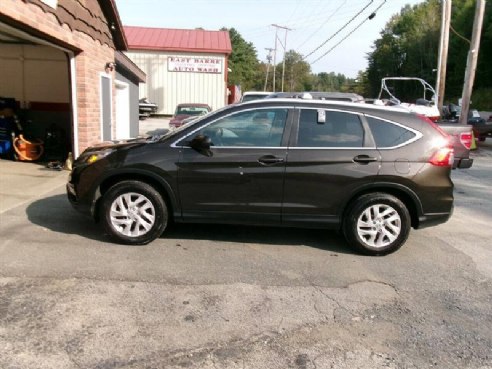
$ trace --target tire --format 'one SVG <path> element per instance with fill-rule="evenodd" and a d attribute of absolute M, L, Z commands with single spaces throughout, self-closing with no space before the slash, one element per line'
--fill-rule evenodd
<path fill-rule="evenodd" d="M 106 232 L 115 240 L 120 243 L 134 245 L 144 245 L 156 239 L 163 233 L 167 226 L 168 220 L 168 212 L 167 207 L 161 195 L 151 186 L 143 182 L 127 180 L 113 185 L 104 195 L 102 199 L 100 218 Z"/>
<path fill-rule="evenodd" d="M 364 195 L 355 200 L 349 208 L 343 221 L 343 233 L 348 243 L 357 250 L 367 255 L 385 255 L 394 252 L 400 248 L 408 238 L 411 226 L 411 218 L 407 207 L 397 198 L 391 195 L 383 193 L 374 193 Z"/>

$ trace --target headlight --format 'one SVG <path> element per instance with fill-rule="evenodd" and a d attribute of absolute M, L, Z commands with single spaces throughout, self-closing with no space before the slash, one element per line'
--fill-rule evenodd
<path fill-rule="evenodd" d="M 104 149 L 106 150 L 97 151 L 93 151 L 86 153 L 82 154 L 79 160 L 83 163 L 87 164 L 91 164 L 107 156 L 115 150 L 113 149 Z"/>

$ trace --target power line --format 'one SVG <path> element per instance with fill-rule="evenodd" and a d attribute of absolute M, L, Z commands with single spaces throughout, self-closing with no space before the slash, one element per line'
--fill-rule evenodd
<path fill-rule="evenodd" d="M 308 37 L 305 41 L 300 44 L 298 48 L 303 45 L 311 39 L 316 33 L 320 31 L 323 27 L 338 11 L 339 10 L 347 3 L 347 0 L 345 0 L 342 4 L 329 15 L 327 19 L 326 18 L 317 29 L 312 33 Z"/>
<path fill-rule="evenodd" d="M 465 41 L 469 44 L 471 44 L 471 41 L 457 32 L 452 26 L 451 23 L 449 26 L 452 32 L 457 36 Z"/>
<path fill-rule="evenodd" d="M 285 23 L 291 22 L 290 21 L 297 12 L 298 7 L 300 6 L 300 1 L 302 0 L 297 0 L 296 5 L 293 12 L 291 14 L 287 21 Z"/>
<path fill-rule="evenodd" d="M 307 15 L 301 16 L 296 16 L 296 22 L 292 22 L 284 23 L 291 28 L 295 28 L 296 30 L 300 30 L 307 27 L 311 29 L 317 26 L 321 25 L 321 27 L 326 24 L 327 20 L 327 16 L 331 16 L 334 10 L 330 9 L 325 11 L 321 11 L 326 7 L 324 5 L 321 10 L 319 8 L 316 16 Z M 248 38 L 266 35 L 270 33 L 267 26 L 256 26 L 258 27 L 243 28 L 241 34 L 246 38 Z M 341 12 L 340 10 L 336 13 L 340 18 L 346 15 L 353 14 L 355 7 L 347 4 Z M 292 36 L 302 38 L 298 35 L 294 33 Z M 330 2 L 324 2 L 328 4 Z"/>
<path fill-rule="evenodd" d="M 369 15 L 370 16 L 366 18 L 361 22 L 351 31 L 343 38 L 322 55 L 316 59 L 312 62 L 309 64 L 313 64 L 323 58 L 334 49 L 349 37 L 368 20 L 372 20 L 375 16 L 377 11 L 385 4 L 386 0 L 382 0 L 384 1 L 376 8 L 374 12 Z"/>
<path fill-rule="evenodd" d="M 314 2 L 308 6 L 306 6 L 306 0 L 297 0 L 297 3 L 295 8 L 291 15 L 287 20 L 283 21 L 284 24 L 288 24 L 290 25 L 292 19 L 295 18 L 296 20 L 304 18 L 308 19 L 312 17 L 312 15 L 319 11 L 319 5 L 324 1 L 322 0 L 317 0 L 316 4 Z M 301 5 L 301 1 L 303 6 L 300 10 L 299 8 Z M 325 2 L 325 7 L 326 5 L 326 0 Z M 310 0 L 313 1 L 315 0 Z M 305 14 L 303 15 L 300 14 Z"/>
<path fill-rule="evenodd" d="M 374 2 L 374 0 L 370 0 L 368 4 L 365 6 L 354 16 L 338 30 L 326 40 L 311 52 L 302 58 L 305 59 L 313 54 L 317 51 L 336 36 L 337 35 L 344 29 L 356 18 Z"/>
<path fill-rule="evenodd" d="M 319 23 L 324 21 L 327 16 L 334 11 L 330 8 L 329 10 L 323 11 L 320 8 L 317 12 L 315 16 L 302 16 L 296 17 L 295 22 L 289 22 L 289 26 L 297 29 L 302 28 L 306 25 L 311 26 L 314 24 L 318 25 Z M 338 12 L 338 15 L 340 15 L 340 19 L 344 16 L 350 16 L 360 8 L 356 7 L 349 3 L 344 6 L 343 11 Z"/>

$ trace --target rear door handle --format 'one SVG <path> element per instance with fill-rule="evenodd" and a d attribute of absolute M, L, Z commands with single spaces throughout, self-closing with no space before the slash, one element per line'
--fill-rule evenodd
<path fill-rule="evenodd" d="M 271 165 L 284 162 L 284 158 L 276 157 L 272 155 L 265 155 L 267 156 L 260 157 L 258 160 L 259 163 L 263 165 Z"/>
<path fill-rule="evenodd" d="M 353 161 L 358 163 L 361 164 L 367 164 L 371 162 L 376 162 L 378 159 L 374 157 L 371 157 L 367 155 L 359 155 L 355 157 L 354 157 Z"/>

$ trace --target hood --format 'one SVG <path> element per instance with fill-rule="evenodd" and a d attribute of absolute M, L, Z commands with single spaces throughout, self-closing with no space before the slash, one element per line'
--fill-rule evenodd
<path fill-rule="evenodd" d="M 186 118 L 192 116 L 188 114 L 179 114 L 175 116 L 171 119 L 171 122 L 180 122 Z"/>
<path fill-rule="evenodd" d="M 161 136 L 151 136 L 147 137 L 143 137 L 130 139 L 105 141 L 94 145 L 86 149 L 82 154 L 87 154 L 85 153 L 100 151 L 108 149 L 113 149 L 128 148 L 148 143 L 157 141 Z"/>
<path fill-rule="evenodd" d="M 116 140 L 104 141 L 89 148 L 89 149 L 100 150 L 100 149 L 113 148 L 122 147 L 136 144 L 148 142 L 149 141 L 149 137 L 139 137 L 141 138 L 136 138 L 120 140 Z"/>
<path fill-rule="evenodd" d="M 135 148 L 155 142 L 159 140 L 161 136 L 151 136 L 153 137 L 140 138 L 124 140 L 119 140 L 107 141 L 99 143 L 84 150 L 75 161 L 73 165 L 74 168 L 84 164 L 88 164 L 88 158 L 94 155 L 97 159 L 91 162 L 92 163 L 113 155 L 114 154 L 118 155 L 123 154 L 128 150 Z"/>

